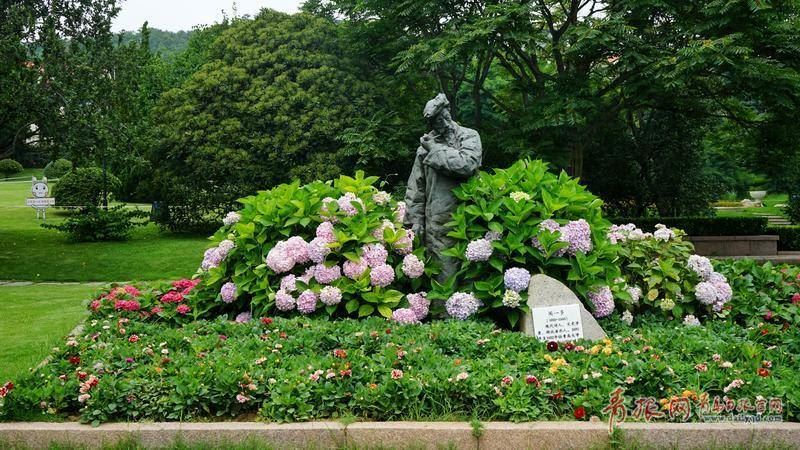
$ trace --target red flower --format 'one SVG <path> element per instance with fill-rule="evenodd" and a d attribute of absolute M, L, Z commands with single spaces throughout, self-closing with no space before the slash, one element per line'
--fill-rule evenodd
<path fill-rule="evenodd" d="M 797 304 L 800 303 L 800 293 L 796 293 L 792 296 L 791 300 L 793 304 Z"/>
<path fill-rule="evenodd" d="M 584 407 L 583 406 L 579 406 L 579 407 L 575 409 L 573 413 L 574 417 L 578 420 L 583 420 L 581 419 L 585 418 L 586 412 Z"/>
<path fill-rule="evenodd" d="M 553 352 L 558 350 L 558 343 L 554 341 L 549 341 L 548 343 L 547 341 L 546 347 L 548 351 Z"/>
<path fill-rule="evenodd" d="M 161 313 L 163 310 L 163 308 L 156 306 L 151 309 L 151 313 L 155 315 Z"/>
<path fill-rule="evenodd" d="M 525 379 L 527 385 L 528 384 L 533 384 L 537 387 L 541 386 L 540 385 L 540 383 L 538 379 L 533 375 L 527 375 Z"/>
<path fill-rule="evenodd" d="M 138 335 L 134 334 L 130 336 L 128 340 L 129 340 L 130 343 L 135 343 L 139 341 L 139 339 Z"/>
<path fill-rule="evenodd" d="M 279 335 L 280 338 L 285 339 L 288 337 L 287 333 L 285 332 L 281 332 Z"/>
<path fill-rule="evenodd" d="M 769 376 L 770 373 L 768 369 L 762 367 L 758 369 L 758 375 L 762 377 L 766 377 Z"/>
<path fill-rule="evenodd" d="M 80 372 L 78 374 L 77 372 L 77 377 L 79 380 L 83 380 L 89 375 L 85 372 Z"/>
<path fill-rule="evenodd" d="M 772 320 L 773 316 L 773 312 L 769 310 L 765 313 L 764 318 L 767 322 L 768 321 Z"/>
<path fill-rule="evenodd" d="M 228 339 L 228 337 L 226 335 L 220 334 L 219 337 L 220 340 L 224 341 Z"/>
<path fill-rule="evenodd" d="M 340 374 L 342 377 L 349 376 L 347 377 L 351 376 L 352 372 L 351 369 L 340 370 Z"/>
<path fill-rule="evenodd" d="M 179 314 L 184 315 L 190 312 L 192 310 L 191 309 L 188 305 L 182 304 L 181 304 L 176 308 L 176 312 Z"/>
<path fill-rule="evenodd" d="M 561 400 L 563 397 L 563 395 L 561 391 L 557 391 L 549 396 L 553 400 Z"/>
<path fill-rule="evenodd" d="M 264 317 L 262 318 L 261 319 L 261 323 L 265 325 L 269 325 L 273 323 L 273 319 L 272 319 L 268 317 Z"/>
<path fill-rule="evenodd" d="M 570 351 L 574 350 L 575 346 L 575 344 L 571 342 L 567 343 L 564 345 L 565 350 Z"/>
<path fill-rule="evenodd" d="M 391 334 L 391 332 L 392 332 L 390 328 L 387 328 L 385 331 L 386 334 Z"/>
<path fill-rule="evenodd" d="M 76 365 L 80 364 L 81 360 L 79 356 L 71 356 L 69 359 L 70 364 L 75 365 Z"/>
<path fill-rule="evenodd" d="M 179 292 L 173 290 L 168 292 L 161 297 L 161 301 L 165 303 L 180 303 L 183 299 L 183 295 Z"/>
<path fill-rule="evenodd" d="M 345 359 L 347 356 L 347 354 L 345 350 L 341 349 L 335 349 L 334 351 L 333 349 L 333 354 L 336 358 Z"/>
<path fill-rule="evenodd" d="M 765 335 L 768 334 L 768 330 L 769 329 L 765 328 L 761 330 L 761 335 Z"/>

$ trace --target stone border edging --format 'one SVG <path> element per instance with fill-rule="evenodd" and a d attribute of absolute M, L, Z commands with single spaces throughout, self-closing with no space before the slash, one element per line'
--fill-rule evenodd
<path fill-rule="evenodd" d="M 22 446 L 35 449 L 46 448 L 52 443 L 75 444 L 91 448 L 97 448 L 131 438 L 147 448 L 162 447 L 178 440 L 188 444 L 201 443 L 222 446 L 254 440 L 264 441 L 278 448 L 339 448 L 345 446 L 359 448 L 391 447 L 439 448 L 449 446 L 460 449 L 484 450 L 574 448 L 604 447 L 609 443 L 607 424 L 596 422 L 531 422 L 527 423 L 485 422 L 478 438 L 469 422 L 359 422 L 347 425 L 337 422 L 315 422 L 280 424 L 253 422 L 169 423 L 114 423 L 93 427 L 76 423 L 48 423 L 34 422 L 0 423 L 0 445 Z M 696 448 L 761 447 L 774 446 L 800 448 L 800 423 L 626 423 L 621 425 L 625 444 L 634 443 L 645 448 Z"/>

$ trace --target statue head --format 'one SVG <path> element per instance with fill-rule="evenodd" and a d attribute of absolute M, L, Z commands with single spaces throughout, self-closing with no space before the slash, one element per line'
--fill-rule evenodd
<path fill-rule="evenodd" d="M 444 93 L 439 93 L 438 95 L 426 103 L 423 113 L 424 118 L 428 121 L 429 124 L 438 134 L 443 135 L 448 133 L 453 128 L 452 119 L 449 109 L 449 102 Z"/>

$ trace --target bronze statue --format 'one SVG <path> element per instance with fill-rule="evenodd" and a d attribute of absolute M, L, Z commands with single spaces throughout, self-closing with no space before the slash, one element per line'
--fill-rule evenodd
<path fill-rule="evenodd" d="M 482 160 L 482 145 L 477 131 L 459 125 L 452 119 L 449 109 L 449 102 L 444 94 L 440 93 L 426 104 L 423 113 L 432 130 L 421 137 L 414 164 L 408 182 L 405 200 L 408 209 L 405 218 L 406 226 L 410 226 L 429 252 L 439 259 L 442 266 L 442 279 L 453 274 L 457 269 L 456 262 L 449 258 L 443 257 L 440 253 L 452 245 L 452 239 L 446 236 L 449 230 L 444 225 L 451 220 L 451 216 L 458 203 L 452 191 L 465 180 L 477 172 Z"/>

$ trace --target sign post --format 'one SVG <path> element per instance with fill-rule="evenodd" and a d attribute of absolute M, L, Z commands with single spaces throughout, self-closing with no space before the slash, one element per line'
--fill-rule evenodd
<path fill-rule="evenodd" d="M 47 183 L 47 178 L 43 176 L 42 180 L 38 180 L 34 176 L 32 179 L 31 197 L 26 199 L 26 206 L 33 207 L 36 211 L 37 219 L 41 218 L 44 221 L 46 221 L 46 209 L 51 206 L 55 206 L 55 199 L 52 197 L 48 197 L 49 191 L 49 187 Z"/>

